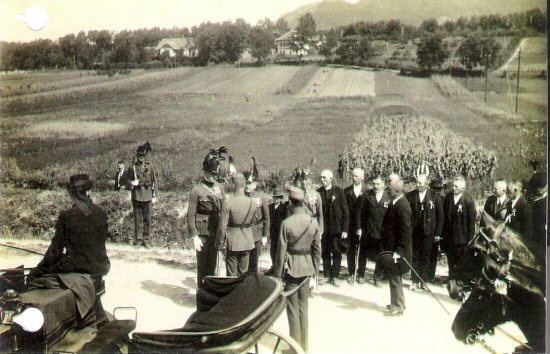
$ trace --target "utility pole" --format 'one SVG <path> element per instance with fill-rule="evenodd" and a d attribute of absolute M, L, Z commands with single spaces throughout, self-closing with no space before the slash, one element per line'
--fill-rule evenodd
<path fill-rule="evenodd" d="M 485 90 L 484 101 L 486 104 L 487 100 L 487 95 L 488 71 L 488 53 L 485 57 Z"/>
<path fill-rule="evenodd" d="M 517 77 L 516 96 L 515 109 L 515 113 L 517 113 L 518 109 L 518 105 L 519 89 L 520 71 L 521 52 L 521 43 L 520 46 L 518 54 L 518 64 Z"/>

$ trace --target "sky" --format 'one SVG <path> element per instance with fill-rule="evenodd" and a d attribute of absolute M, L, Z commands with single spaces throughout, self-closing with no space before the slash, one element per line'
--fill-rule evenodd
<path fill-rule="evenodd" d="M 274 21 L 284 14 L 304 5 L 321 1 L 319 0 L 0 0 L 0 13 L 2 17 L 0 24 L 0 40 L 26 42 L 40 38 L 55 39 L 71 33 L 76 34 L 80 31 L 97 30 L 105 29 L 117 31 L 127 29 L 150 28 L 156 26 L 161 28 L 184 27 L 190 27 L 207 21 L 218 22 L 242 18 L 248 23 L 254 25 L 258 20 L 268 17 Z M 47 14 L 47 21 L 45 27 L 38 31 L 32 30 L 22 19 L 17 19 L 33 6 L 41 7 Z"/>

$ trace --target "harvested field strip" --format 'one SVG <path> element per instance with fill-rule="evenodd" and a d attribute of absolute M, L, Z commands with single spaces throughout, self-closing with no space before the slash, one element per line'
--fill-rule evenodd
<path fill-rule="evenodd" d="M 518 64 L 518 50 L 521 46 L 521 64 L 520 71 L 533 71 L 547 70 L 547 46 L 546 37 L 531 37 L 529 38 L 524 38 L 508 62 L 497 70 L 498 72 L 503 71 L 516 72 Z"/>
<path fill-rule="evenodd" d="M 350 96 L 354 97 L 363 96 L 369 96 L 374 98 L 375 94 L 374 72 L 363 70 L 340 69 L 330 68 L 323 68 L 317 72 L 315 76 L 311 79 L 309 84 L 304 88 L 300 94 L 301 97 L 343 97 Z"/>
<path fill-rule="evenodd" d="M 75 122 L 65 121 L 50 121 L 24 128 L 20 136 L 24 138 L 55 139 L 77 139 L 81 138 L 90 139 L 95 139 L 104 138 L 115 134 L 119 134 L 127 131 L 129 127 L 125 124 L 102 122 L 79 121 Z"/>

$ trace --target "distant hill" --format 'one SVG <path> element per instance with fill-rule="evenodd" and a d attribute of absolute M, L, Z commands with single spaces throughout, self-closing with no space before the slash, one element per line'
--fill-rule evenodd
<path fill-rule="evenodd" d="M 477 16 L 484 14 L 507 14 L 526 11 L 533 8 L 539 8 L 546 10 L 547 5 L 545 0 L 360 0 L 354 4 L 341 0 L 325 0 L 320 2 L 301 7 L 283 16 L 291 28 L 295 27 L 300 16 L 308 12 L 312 14 L 317 24 L 317 29 L 322 30 L 353 23 L 360 21 L 383 21 L 393 19 L 398 19 L 407 24 L 418 25 L 425 19 L 442 17 L 457 19 L 462 16 L 466 17 Z"/>

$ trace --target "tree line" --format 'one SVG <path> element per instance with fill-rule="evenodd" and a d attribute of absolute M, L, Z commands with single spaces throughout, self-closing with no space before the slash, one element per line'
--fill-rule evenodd
<path fill-rule="evenodd" d="M 274 22 L 267 18 L 252 26 L 241 19 L 216 23 L 207 22 L 190 28 L 161 29 L 157 27 L 149 29 L 127 30 L 117 32 L 105 30 L 82 31 L 77 34 L 68 34 L 56 40 L 41 39 L 26 43 L 12 42 L 0 42 L 0 70 L 34 70 L 46 68 L 91 69 L 149 67 L 160 67 L 174 64 L 167 54 L 160 56 L 153 49 L 162 38 L 179 37 L 193 38 L 197 57 L 187 58 L 179 52 L 175 59 L 175 65 L 206 65 L 210 63 L 235 63 L 246 48 L 250 49 L 251 55 L 261 63 L 271 55 L 275 47 L 274 39 L 290 31 L 287 22 L 282 18 Z M 365 64 L 374 53 L 372 43 L 376 40 L 395 41 L 403 43 L 420 38 L 418 45 L 418 65 L 429 70 L 438 65 L 449 56 L 442 43 L 443 38 L 448 35 L 482 38 L 492 38 L 496 36 L 526 36 L 546 33 L 546 13 L 539 9 L 533 9 L 525 12 L 506 15 L 487 15 L 464 18 L 439 24 L 435 19 L 424 20 L 419 26 L 405 24 L 398 20 L 371 22 L 359 22 L 325 31 L 317 31 L 313 16 L 308 13 L 300 17 L 291 40 L 291 48 L 298 53 L 307 48 L 315 47 L 327 60 L 347 64 Z M 480 61 L 469 54 L 465 66 L 472 69 Z M 494 55 L 484 55 L 481 61 L 485 61 Z M 469 44 L 482 41 L 474 38 Z"/>

